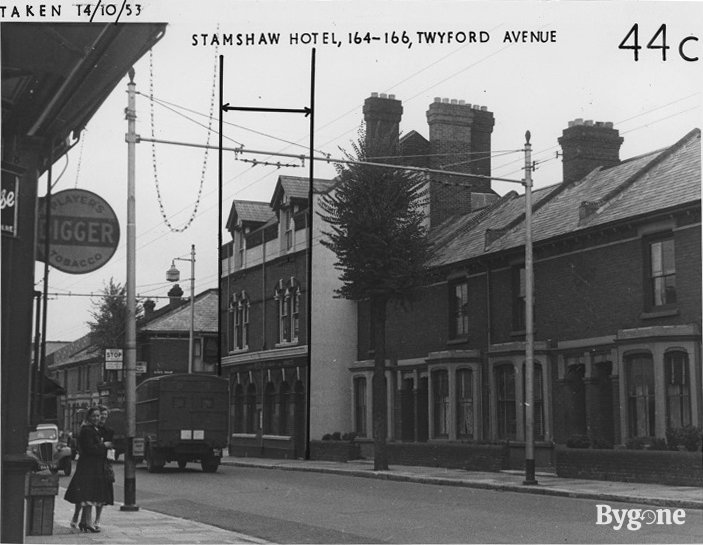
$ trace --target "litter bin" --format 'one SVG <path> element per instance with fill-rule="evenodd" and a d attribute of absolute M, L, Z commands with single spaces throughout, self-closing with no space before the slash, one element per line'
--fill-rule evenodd
<path fill-rule="evenodd" d="M 29 473 L 28 476 L 26 496 L 28 509 L 27 516 L 27 524 L 26 535 L 53 535 L 53 530 L 55 497 L 58 494 L 59 474 L 53 474 Z"/>

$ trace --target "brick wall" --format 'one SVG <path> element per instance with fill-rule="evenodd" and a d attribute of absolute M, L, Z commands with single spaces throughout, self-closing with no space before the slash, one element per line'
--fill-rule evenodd
<path fill-rule="evenodd" d="M 572 478 L 667 484 L 681 486 L 703 486 L 703 464 L 700 452 L 649 451 L 629 450 L 604 450 L 556 448 L 556 467 L 558 476 Z"/>

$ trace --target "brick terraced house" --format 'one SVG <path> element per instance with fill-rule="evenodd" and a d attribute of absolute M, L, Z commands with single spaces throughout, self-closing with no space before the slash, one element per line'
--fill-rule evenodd
<path fill-rule="evenodd" d="M 701 373 L 701 318 L 700 129 L 693 130 L 667 148 L 620 161 L 619 149 L 623 139 L 610 123 L 576 120 L 570 123 L 559 140 L 563 154 L 563 182 L 533 191 L 533 225 L 535 292 L 535 424 L 537 465 L 551 465 L 551 445 L 564 444 L 571 435 L 587 435 L 594 441 L 619 445 L 634 437 L 664 437 L 667 429 L 703 424 Z M 519 469 L 525 425 L 523 408 L 525 344 L 524 303 L 524 195 L 511 192 L 499 198 L 485 181 L 461 181 L 433 175 L 430 181 L 429 235 L 436 249 L 427 284 L 418 290 L 412 307 L 389 309 L 387 319 L 389 440 L 400 442 L 430 442 L 438 445 L 480 441 L 509 441 L 513 448 L 510 464 Z M 412 149 L 412 164 L 437 168 L 433 158 L 417 158 L 418 150 L 450 163 L 462 160 L 458 152 L 486 153 L 481 173 L 490 175 L 490 112 L 455 101 L 436 99 L 427 112 L 430 141 L 413 131 L 400 140 L 401 149 Z M 364 437 L 371 429 L 371 383 L 374 347 L 368 305 L 358 305 L 358 349 L 356 361 L 349 363 L 349 386 L 352 392 L 351 429 Z M 387 130 L 396 132 L 402 108 L 395 98 L 372 96 L 365 104 L 366 125 L 380 118 Z"/>

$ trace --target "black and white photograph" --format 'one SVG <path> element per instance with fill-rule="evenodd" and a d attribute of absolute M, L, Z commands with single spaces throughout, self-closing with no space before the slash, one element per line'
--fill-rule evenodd
<path fill-rule="evenodd" d="M 703 3 L 690 1 L 282 0 L 58 0 L 43 2 L 9 0 L 0 4 L 0 65 L 2 69 L 1 408 L 0 543 L 270 544 L 483 543 L 703 543 L 703 394 L 701 234 L 701 128 L 703 121 Z"/>

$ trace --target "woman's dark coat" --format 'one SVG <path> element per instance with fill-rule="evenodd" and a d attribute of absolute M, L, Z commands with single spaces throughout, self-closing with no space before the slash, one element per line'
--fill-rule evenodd
<path fill-rule="evenodd" d="M 114 500 L 112 483 L 108 481 L 105 471 L 107 449 L 104 444 L 99 429 L 89 424 L 81 427 L 78 440 L 79 454 L 76 470 L 64 496 L 65 500 L 78 505 L 83 502 L 89 502 L 112 505 Z"/>

